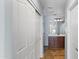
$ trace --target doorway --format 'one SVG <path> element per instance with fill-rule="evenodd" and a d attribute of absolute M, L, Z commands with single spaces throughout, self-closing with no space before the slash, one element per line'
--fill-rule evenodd
<path fill-rule="evenodd" d="M 59 33 L 57 36 L 56 32 L 54 36 L 53 34 L 47 36 L 48 38 L 47 37 L 48 41 L 47 40 L 48 44 L 49 45 L 45 45 L 44 43 L 44 55 L 43 59 L 64 59 L 65 57 L 65 35 L 63 35 Z M 44 35 L 44 38 L 43 38 L 45 42 L 46 37 L 45 39 L 45 33 Z M 60 27 L 61 27 L 61 26 L 60 25 Z M 59 27 L 59 29 L 60 29 L 60 28 Z M 53 29 L 52 28 L 52 30 L 53 30 Z"/>

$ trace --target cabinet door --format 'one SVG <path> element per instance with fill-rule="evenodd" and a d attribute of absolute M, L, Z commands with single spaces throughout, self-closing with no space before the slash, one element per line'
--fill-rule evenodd
<path fill-rule="evenodd" d="M 64 48 L 64 37 L 50 37 L 48 38 L 49 42 L 49 48 Z"/>
<path fill-rule="evenodd" d="M 64 48 L 64 37 L 57 37 L 55 40 L 55 48 Z"/>
<path fill-rule="evenodd" d="M 49 44 L 48 47 L 50 48 L 54 48 L 55 46 L 55 38 L 51 37 L 49 37 L 48 40 L 49 40 L 48 43 Z"/>

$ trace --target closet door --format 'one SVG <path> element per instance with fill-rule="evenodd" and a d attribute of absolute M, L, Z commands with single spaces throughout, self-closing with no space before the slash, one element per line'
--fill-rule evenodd
<path fill-rule="evenodd" d="M 71 8 L 70 13 L 70 47 L 71 51 L 70 49 L 71 57 L 71 59 L 78 59 L 78 52 L 77 54 L 78 50 L 77 52 L 78 46 L 78 5 L 74 6 L 76 7 Z"/>
<path fill-rule="evenodd" d="M 13 37 L 15 48 L 14 46 L 15 54 L 16 59 L 39 59 L 40 57 L 39 53 L 40 55 L 40 16 L 35 10 L 31 4 L 26 0 L 27 1 L 23 0 L 13 0 L 16 2 L 13 4 L 17 4 L 14 6 L 16 7 L 12 9 L 14 9 L 13 15 L 14 13 L 14 19 L 12 21 L 12 26 L 13 24 L 12 29 L 14 30 L 12 30 L 14 37 Z"/>

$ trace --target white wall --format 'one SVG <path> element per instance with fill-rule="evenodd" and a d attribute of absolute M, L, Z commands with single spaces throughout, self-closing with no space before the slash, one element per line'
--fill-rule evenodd
<path fill-rule="evenodd" d="M 11 1 L 12 0 L 6 0 L 8 1 L 4 0 L 0 0 L 0 8 L 1 6 L 0 11 L 0 59 L 12 59 L 13 51 L 12 52 L 13 47 L 12 49 L 13 45 L 12 47 L 12 42 L 10 38 L 11 37 L 10 34 L 11 33 L 10 28 L 10 21 L 12 17 L 11 15 L 12 13 L 11 14 L 12 10 L 11 6 L 12 8 Z M 13 59 L 14 59 L 14 58 L 13 57 Z"/>
<path fill-rule="evenodd" d="M 4 0 L 0 0 L 0 59 L 5 59 L 6 57 L 5 58 L 4 48 L 5 44 L 4 46 L 5 41 L 4 43 L 5 37 L 5 3 L 4 5 L 5 1 Z"/>
<path fill-rule="evenodd" d="M 44 36 L 43 40 L 44 42 L 44 46 L 48 46 L 48 19 L 45 15 L 43 19 L 44 19 L 44 25 L 43 23 L 44 27 Z"/>
<path fill-rule="evenodd" d="M 14 59 L 14 50 L 12 37 L 11 26 L 12 28 L 11 24 L 12 18 L 12 8 L 13 10 L 12 6 L 12 2 L 13 4 L 12 0 L 5 0 L 5 53 L 6 59 Z M 7 53 L 8 53 L 8 54 L 7 55 Z"/>
<path fill-rule="evenodd" d="M 42 54 L 44 53 L 43 48 L 44 50 L 43 45 L 43 17 L 41 17 L 40 22 L 40 37 L 41 35 L 40 39 L 41 37 L 40 42 L 40 56 L 41 58 L 45 55 Z"/>

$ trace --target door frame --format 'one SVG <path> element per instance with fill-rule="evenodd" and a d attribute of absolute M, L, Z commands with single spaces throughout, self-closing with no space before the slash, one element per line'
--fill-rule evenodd
<path fill-rule="evenodd" d="M 70 23 L 69 25 L 70 21 L 69 23 L 70 19 L 70 13 L 73 8 L 78 5 L 78 0 L 74 0 L 69 6 L 67 9 L 67 16 L 66 16 L 67 18 L 66 25 L 67 26 L 66 30 L 67 28 L 66 33 L 66 37 L 67 37 L 65 41 L 65 59 L 70 59 Z"/>

